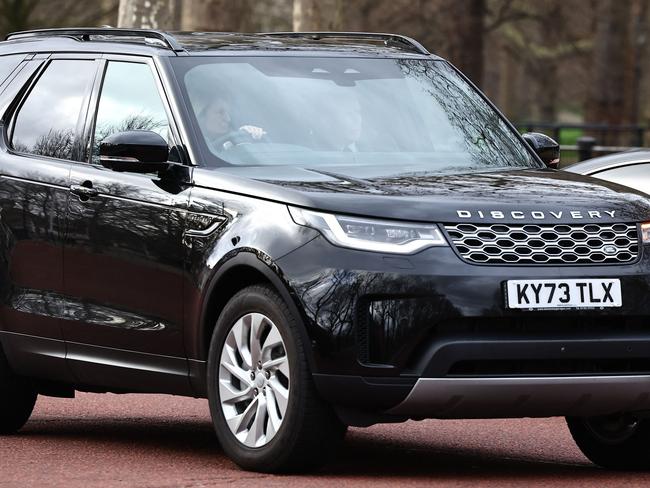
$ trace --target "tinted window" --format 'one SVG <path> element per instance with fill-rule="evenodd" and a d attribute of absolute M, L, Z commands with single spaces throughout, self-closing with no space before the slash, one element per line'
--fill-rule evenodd
<path fill-rule="evenodd" d="M 17 116 L 12 137 L 12 145 L 17 151 L 64 159 L 76 159 L 75 146 L 80 142 L 78 136 L 79 132 L 78 128 L 82 104 L 93 79 L 96 64 L 92 61 L 80 60 L 53 60 L 38 80 L 20 109 Z"/>
<path fill-rule="evenodd" d="M 594 177 L 621 184 L 641 191 L 650 194 L 650 163 L 645 163 L 620 167 L 593 174 Z"/>
<path fill-rule="evenodd" d="M 104 138 L 114 133 L 129 130 L 151 130 L 161 135 L 165 140 L 169 140 L 169 122 L 152 72 L 148 65 L 128 62 L 109 62 L 107 68 L 99 101 L 93 147 L 93 162 L 98 163 L 99 145 Z"/>
<path fill-rule="evenodd" d="M 11 73 L 18 65 L 24 57 L 24 55 L 16 55 L 4 56 L 0 57 L 0 83 L 4 82 Z"/>

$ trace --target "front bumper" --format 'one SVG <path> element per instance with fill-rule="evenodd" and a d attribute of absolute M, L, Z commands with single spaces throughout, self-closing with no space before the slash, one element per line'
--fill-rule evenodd
<path fill-rule="evenodd" d="M 420 378 L 405 399 L 385 413 L 412 418 L 500 418 L 523 417 L 578 416 L 595 416 L 616 413 L 650 410 L 650 375 L 622 376 L 544 377 Z"/>
<path fill-rule="evenodd" d="M 341 407 L 407 417 L 511 417 L 613 413 L 622 409 L 650 410 L 650 253 L 643 252 L 637 263 L 618 265 L 545 266 L 472 265 L 461 261 L 451 248 L 431 248 L 411 256 L 393 256 L 338 248 L 319 237 L 278 261 L 304 317 L 312 343 L 316 385 L 324 398 Z M 539 311 L 506 309 L 503 292 L 505 280 L 538 278 L 619 278 L 623 291 L 623 307 L 614 309 Z"/>

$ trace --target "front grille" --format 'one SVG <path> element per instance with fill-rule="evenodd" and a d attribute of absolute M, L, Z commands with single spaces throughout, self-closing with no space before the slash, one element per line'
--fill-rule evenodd
<path fill-rule="evenodd" d="M 475 224 L 463 223 L 445 225 L 445 229 L 455 247 L 463 259 L 472 263 L 493 264 L 616 264 L 633 262 L 638 258 L 639 248 L 639 238 L 636 224 L 591 224 L 579 225 L 557 224 L 525 224 L 521 225 L 499 224 Z"/>

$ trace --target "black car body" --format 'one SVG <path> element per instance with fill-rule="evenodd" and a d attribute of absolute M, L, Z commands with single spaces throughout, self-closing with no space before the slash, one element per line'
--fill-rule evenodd
<path fill-rule="evenodd" d="M 341 426 L 426 418 L 480 418 L 566 415 L 576 437 L 614 415 L 633 415 L 632 433 L 650 407 L 650 266 L 644 222 L 650 221 L 650 203 L 644 195 L 615 184 L 548 168 L 481 94 L 449 65 L 406 38 L 389 35 L 335 34 L 272 35 L 166 34 L 150 31 L 70 29 L 17 34 L 0 44 L 2 139 L 0 143 L 1 341 L 8 372 L 29 394 L 72 395 L 74 391 L 166 393 L 210 398 L 218 434 L 226 451 L 244 467 L 267 470 L 295 468 L 342 432 Z M 490 155 L 491 124 L 496 125 L 520 163 L 446 171 L 352 163 L 338 153 L 333 164 L 295 161 L 295 148 L 286 148 L 289 164 L 221 164 L 209 152 L 183 81 L 192 62 L 202 63 L 211 56 L 233 61 L 246 56 L 275 78 L 297 59 L 327 58 L 324 67 L 307 71 L 342 87 L 355 83 L 331 74 L 341 60 L 399 60 L 410 69 L 434 60 L 463 84 L 464 102 L 485 112 L 464 112 L 462 124 L 478 123 L 471 136 L 488 141 L 481 150 Z M 279 306 L 291 329 L 276 323 L 285 342 L 276 354 L 289 356 L 292 396 L 282 433 L 246 442 L 230 437 L 220 412 L 218 381 L 237 389 L 247 378 L 216 377 L 230 336 L 226 317 Z M 102 112 L 102 85 L 113 79 L 136 90 L 134 65 L 150 71 L 168 119 L 169 158 L 156 159 L 156 135 L 124 132 L 95 145 L 93 125 Z M 79 84 L 78 119 L 73 135 L 34 138 L 29 131 L 38 125 L 38 110 L 23 135 L 20 118 L 43 76 L 55 76 L 53 65 L 62 71 L 57 84 Z M 272 385 L 273 372 L 258 373 L 249 367 L 255 398 Z M 130 63 L 127 77 L 107 71 L 112 63 Z M 602 465 L 612 458 L 593 454 L 584 439 L 578 442 Z M 364 64 L 341 71 L 361 79 Z M 29 412 L 7 428 L 13 431 L 29 417 Z M 378 235 L 404 240 L 387 245 Z M 246 403 L 232 411 L 245 416 Z M 251 362 L 233 352 L 236 363 Z"/>

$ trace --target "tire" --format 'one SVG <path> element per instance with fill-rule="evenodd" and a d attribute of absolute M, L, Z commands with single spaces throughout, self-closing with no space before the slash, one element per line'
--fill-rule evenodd
<path fill-rule="evenodd" d="M 211 415 L 218 438 L 226 454 L 241 467 L 248 470 L 273 473 L 305 471 L 324 463 L 344 436 L 346 427 L 342 424 L 331 407 L 317 395 L 306 359 L 304 343 L 300 329 L 304 325 L 291 312 L 281 297 L 270 286 L 256 285 L 241 290 L 228 302 L 217 321 L 210 345 L 208 364 L 208 392 Z M 262 331 L 258 334 L 261 353 L 257 353 L 251 337 L 250 331 Z M 264 359 L 264 368 L 254 364 L 253 356 Z"/>
<path fill-rule="evenodd" d="M 14 434 L 23 427 L 31 415 L 37 398 L 37 395 L 29 381 L 13 374 L 10 369 L 7 361 L 2 350 L 0 348 L 0 435 L 7 435 Z"/>
<path fill-rule="evenodd" d="M 650 466 L 650 420 L 638 419 L 624 413 L 610 416 L 591 418 L 581 418 L 571 417 L 567 418 L 567 423 L 573 439 L 586 457 L 595 464 L 606 469 L 619 470 L 648 470 Z"/>

